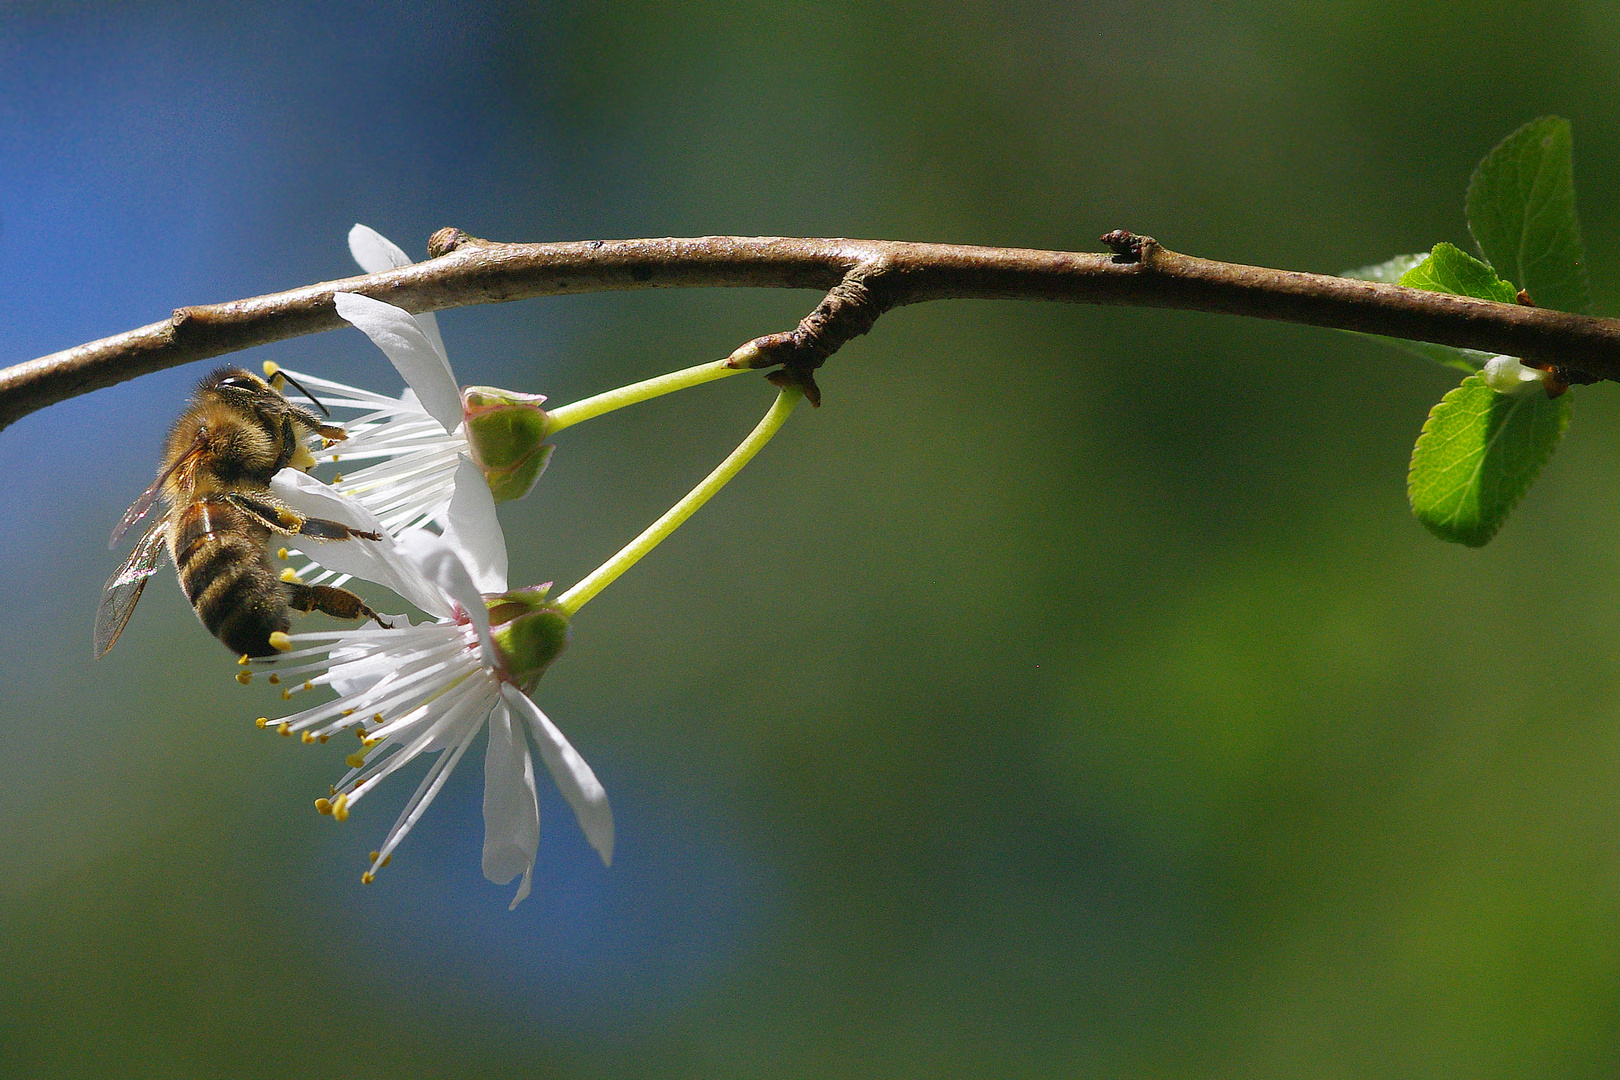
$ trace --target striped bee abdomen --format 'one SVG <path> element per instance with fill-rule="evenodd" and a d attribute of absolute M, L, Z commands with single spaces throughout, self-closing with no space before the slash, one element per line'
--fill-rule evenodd
<path fill-rule="evenodd" d="M 269 531 L 240 509 L 221 499 L 205 498 L 184 505 L 175 512 L 171 522 L 170 545 L 181 586 L 204 626 L 235 653 L 253 656 L 274 655 L 269 639 L 273 631 L 288 632 L 291 622 L 286 591 L 265 549 Z"/>

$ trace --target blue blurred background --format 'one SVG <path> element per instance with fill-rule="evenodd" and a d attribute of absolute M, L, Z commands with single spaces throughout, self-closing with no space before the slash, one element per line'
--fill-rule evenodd
<path fill-rule="evenodd" d="M 299 747 L 254 730 L 268 690 L 244 687 L 172 585 L 158 578 L 117 649 L 93 665 L 89 639 L 113 522 L 153 474 L 162 433 L 205 364 L 149 376 L 36 413 L 0 433 L 0 1074 L 7 1076 L 683 1076 L 1612 1077 L 1620 1067 L 1620 419 L 1612 387 L 1581 388 L 1567 441 L 1500 537 L 1482 552 L 1443 546 L 1406 513 L 1405 462 L 1427 409 L 1457 377 L 1345 334 L 1193 314 L 965 301 L 893 312 L 824 370 L 825 408 L 803 412 L 734 486 L 577 619 L 574 644 L 536 695 L 609 787 L 619 828 L 617 860 L 604 870 L 548 789 L 534 895 L 514 912 L 479 872 L 481 775 L 476 752 L 374 886 L 357 880 L 410 781 L 336 825 L 310 808 L 343 769 L 337 747 Z M 1543 112 L 1570 116 L 1598 311 L 1620 308 L 1620 8 L 1576 3 L 868 3 L 858 4 L 12 4 L 0 9 L 0 362 L 19 361 L 161 319 L 173 310 L 352 274 L 343 237 L 359 220 L 420 256 L 438 226 L 509 241 L 732 233 L 829 235 L 1088 249 L 1116 226 L 1210 257 L 1331 273 L 1466 236 L 1460 207 L 1469 169 L 1503 134 Z M 815 295 L 716 290 L 588 296 L 446 312 L 440 319 L 458 378 L 571 399 L 724 354 L 749 337 L 791 327 Z M 739 439 L 771 399 L 760 379 L 744 376 L 570 429 L 537 493 L 503 509 L 516 582 L 574 582 L 665 508 Z M 359 333 L 343 330 L 242 355 L 393 391 L 395 376 Z"/>

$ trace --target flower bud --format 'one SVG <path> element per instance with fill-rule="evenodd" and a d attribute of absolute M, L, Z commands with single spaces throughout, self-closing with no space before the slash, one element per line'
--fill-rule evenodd
<path fill-rule="evenodd" d="M 570 637 L 569 617 L 563 610 L 547 600 L 550 584 L 484 596 L 491 620 L 491 635 L 500 659 L 502 674 L 526 692 L 531 691 L 550 664 L 562 651 Z"/>
<path fill-rule="evenodd" d="M 1549 372 L 1529 367 L 1514 357 L 1499 354 L 1487 361 L 1480 374 L 1487 386 L 1499 393 L 1510 395 L 1522 393 L 1528 390 L 1548 385 Z"/>
<path fill-rule="evenodd" d="M 483 473 L 497 503 L 521 498 L 531 490 L 543 472 L 554 447 L 544 443 L 548 417 L 540 406 L 546 397 L 481 386 L 466 387 L 462 393 L 465 433 L 473 459 Z"/>

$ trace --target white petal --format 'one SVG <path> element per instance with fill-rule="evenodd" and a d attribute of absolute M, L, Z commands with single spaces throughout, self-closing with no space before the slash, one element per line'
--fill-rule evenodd
<path fill-rule="evenodd" d="M 440 536 L 424 529 L 417 529 L 403 534 L 398 541 L 399 550 L 424 578 L 460 606 L 469 616 L 478 633 L 486 665 L 494 667 L 497 659 L 490 633 L 489 615 L 478 587 L 458 555 Z"/>
<path fill-rule="evenodd" d="M 494 594 L 507 591 L 508 555 L 503 533 L 497 517 L 493 495 L 481 470 L 465 455 L 460 455 L 456 474 L 454 493 L 450 502 L 443 538 L 458 554 L 482 593 Z"/>
<path fill-rule="evenodd" d="M 410 265 L 412 261 L 404 251 L 384 236 L 367 226 L 357 223 L 351 229 L 348 235 L 349 250 L 356 262 L 368 275 Z"/>
<path fill-rule="evenodd" d="M 431 586 L 416 566 L 405 559 L 399 548 L 374 515 L 358 501 L 297 470 L 286 467 L 271 480 L 271 493 L 288 507 L 304 515 L 337 522 L 359 530 L 383 533 L 383 539 L 318 540 L 305 536 L 298 537 L 298 545 L 314 561 L 326 568 L 385 586 L 437 618 L 453 618 L 453 612 L 442 595 Z"/>
<path fill-rule="evenodd" d="M 442 424 L 447 432 L 452 432 L 463 422 L 460 393 L 442 346 L 434 343 L 414 317 L 405 310 L 360 294 L 334 293 L 334 304 L 339 315 L 362 331 L 386 354 L 408 384 L 417 394 L 427 412 Z"/>
<path fill-rule="evenodd" d="M 446 753 L 441 754 L 429 769 L 380 847 L 377 861 L 380 866 L 405 838 L 427 810 L 453 771 L 476 733 L 476 727 L 467 733 L 466 737 Z M 395 768 L 413 759 L 419 754 L 407 748 L 391 758 Z M 359 801 L 356 793 L 350 802 Z"/>
<path fill-rule="evenodd" d="M 525 734 L 513 728 L 509 708 L 503 700 L 492 711 L 488 724 L 483 811 L 486 830 L 481 866 L 487 879 L 502 886 L 520 873 L 524 877 L 510 907 L 515 908 L 530 892 L 532 873 L 539 843 L 539 815 L 532 759 Z"/>
<path fill-rule="evenodd" d="M 588 842 L 599 854 L 605 865 L 610 865 L 614 846 L 614 824 L 606 793 L 589 766 L 555 726 L 530 699 L 509 683 L 501 683 L 501 694 L 515 712 L 529 721 L 539 747 L 541 756 L 559 790 L 572 808 Z"/>
<path fill-rule="evenodd" d="M 351 255 L 365 273 L 373 274 L 410 265 L 414 261 L 393 242 L 367 226 L 356 223 L 348 233 L 348 242 Z M 418 322 L 441 355 L 446 355 L 434 313 L 422 313 L 415 316 Z"/>

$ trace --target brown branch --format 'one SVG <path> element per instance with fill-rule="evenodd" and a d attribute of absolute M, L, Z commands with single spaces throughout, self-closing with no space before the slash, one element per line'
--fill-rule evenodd
<path fill-rule="evenodd" d="M 406 267 L 228 303 L 181 308 L 168 320 L 0 370 L 0 427 L 49 404 L 156 370 L 344 325 L 331 305 L 334 291 L 360 292 L 418 312 L 471 304 L 597 291 L 684 287 L 775 287 L 825 290 L 827 297 L 794 331 L 756 338 L 739 357 L 757 367 L 783 366 L 779 381 L 799 383 L 814 395 L 813 370 L 846 341 L 868 330 L 882 313 L 900 305 L 942 299 L 1016 299 L 1193 309 L 1376 333 L 1512 355 L 1559 366 L 1572 382 L 1595 378 L 1620 379 L 1620 322 L 1349 279 L 1216 262 L 1167 251 L 1148 238 L 1118 231 L 1105 238 L 1113 255 L 845 239 L 707 237 L 530 244 L 491 243 L 445 228 L 431 238 L 432 259 Z"/>

